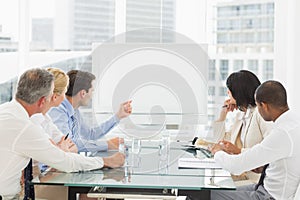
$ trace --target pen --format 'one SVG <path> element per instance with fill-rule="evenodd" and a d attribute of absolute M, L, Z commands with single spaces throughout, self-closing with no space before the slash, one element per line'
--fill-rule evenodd
<path fill-rule="evenodd" d="M 194 137 L 193 142 L 192 140 L 192 145 L 196 145 L 195 144 L 198 139 L 198 137 Z"/>
<path fill-rule="evenodd" d="M 228 105 L 223 105 L 222 108 L 224 108 L 228 107 Z"/>
<path fill-rule="evenodd" d="M 64 140 L 66 140 L 68 137 L 69 133 L 65 136 Z"/>

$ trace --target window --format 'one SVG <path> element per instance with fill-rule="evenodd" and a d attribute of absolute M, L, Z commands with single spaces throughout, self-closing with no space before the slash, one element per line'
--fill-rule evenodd
<path fill-rule="evenodd" d="M 226 33 L 218 33 L 217 36 L 217 43 L 221 43 L 220 44 L 224 43 L 228 43 L 229 42 L 228 39 L 228 34 Z"/>
<path fill-rule="evenodd" d="M 274 40 L 273 31 L 260 31 L 262 32 L 258 32 L 257 35 L 257 42 L 262 43 L 273 43 Z"/>
<path fill-rule="evenodd" d="M 227 88 L 225 87 L 219 87 L 219 96 L 227 96 Z"/>
<path fill-rule="evenodd" d="M 254 73 L 254 74 L 258 74 L 258 60 L 248 60 L 248 66 L 247 66 L 249 70 L 250 71 Z"/>
<path fill-rule="evenodd" d="M 270 3 L 256 1 L 252 3 L 237 1 L 226 3 L 219 1 L 191 1 L 185 2 L 177 0 L 154 0 L 150 2 L 137 0 L 66 0 L 60 1 L 46 0 L 42 1 L 38 0 L 11 0 L 1 4 L 0 9 L 0 52 L 16 52 L 16 56 L 13 60 L 17 60 L 17 53 L 19 42 L 19 19 L 18 7 L 24 2 L 28 2 L 30 19 L 28 23 L 29 39 L 30 54 L 36 51 L 46 54 L 36 66 L 43 67 L 51 66 L 60 68 L 66 71 L 73 69 L 80 69 L 92 71 L 92 58 L 88 56 L 93 43 L 114 42 L 114 37 L 121 33 L 127 33 L 120 42 L 138 42 L 171 43 L 175 42 L 173 31 L 186 35 L 195 41 L 201 43 L 205 37 L 208 43 L 208 55 L 211 59 L 206 73 L 208 80 L 208 92 L 212 97 L 213 101 L 209 101 L 210 107 L 222 100 L 218 99 L 219 94 L 223 100 L 223 96 L 227 96 L 227 90 L 224 86 L 224 82 L 230 73 L 242 69 L 248 69 L 259 75 L 265 80 L 273 78 L 274 63 L 270 56 L 273 52 L 274 33 L 274 11 L 275 3 L 269 1 Z M 0 102 L 11 100 L 12 88 L 15 88 L 17 71 L 8 76 L 4 70 L 0 80 Z M 61 54 L 75 53 L 86 52 L 86 55 L 77 56 L 51 60 L 53 56 Z M 17 62 L 13 65 L 0 57 L 1 63 L 5 63 L 6 69 L 19 68 Z M 156 28 L 151 31 L 136 31 L 148 27 Z M 205 8 L 211 5 L 212 12 L 206 12 Z M 160 31 L 158 28 L 166 29 L 171 31 Z M 250 54 L 252 60 L 247 60 Z M 208 106 L 208 113 L 212 110 Z M 29 63 L 36 64 L 35 60 Z M 183 14 L 184 5 L 186 10 Z M 8 23 L 4 20 L 9 19 Z"/>
<path fill-rule="evenodd" d="M 220 70 L 221 80 L 226 80 L 226 79 L 228 75 L 228 67 L 229 69 L 228 64 L 229 63 L 228 60 L 220 60 Z"/>
<path fill-rule="evenodd" d="M 274 17 L 272 16 L 270 17 L 265 17 L 261 19 L 261 23 L 260 27 L 264 29 L 273 29 L 274 27 Z"/>
<path fill-rule="evenodd" d="M 265 12 L 268 14 L 274 14 L 274 3 L 269 3 L 264 6 L 266 7 Z"/>
<path fill-rule="evenodd" d="M 13 0 L 6 2 L 2 2 L 3 5 L 0 6 L 0 53 L 11 52 L 16 52 L 18 49 L 19 33 L 18 35 L 19 28 L 18 23 L 19 25 L 19 15 L 18 11 L 19 1 L 17 0 Z M 0 82 L 1 84 L 1 79 Z"/>
<path fill-rule="evenodd" d="M 215 80 L 216 69 L 215 64 L 215 60 L 209 60 L 209 64 L 208 75 L 208 80 L 211 81 Z"/>
<path fill-rule="evenodd" d="M 208 91 L 208 95 L 216 96 L 215 95 L 215 87 L 213 86 L 209 86 Z"/>
<path fill-rule="evenodd" d="M 213 121 L 215 117 L 214 115 L 208 115 L 208 119 L 209 121 Z"/>
<path fill-rule="evenodd" d="M 265 81 L 273 78 L 273 60 L 263 60 L 263 81 Z"/>
<path fill-rule="evenodd" d="M 36 51 L 49 51 L 58 50 L 77 51 L 92 50 L 92 43 L 98 42 L 99 43 L 107 40 L 114 36 L 115 30 L 115 1 L 111 0 L 91 1 L 73 0 L 75 1 L 53 1 L 49 0 L 45 1 L 30 0 L 29 5 L 30 5 L 31 21 L 31 36 L 30 49 Z"/>
<path fill-rule="evenodd" d="M 126 0 L 126 42 L 136 42 L 159 43 L 165 43 L 174 42 L 174 36 L 171 32 L 167 32 L 161 31 L 162 29 L 175 30 L 175 21 L 176 1 L 170 0 L 154 0 L 150 2 L 137 0 Z M 160 28 L 158 29 L 153 29 L 153 31 L 149 30 L 149 28 Z M 132 30 L 136 30 L 140 28 L 140 31 L 135 31 L 131 32 Z M 147 28 L 147 31 L 143 31 L 144 28 Z"/>
<path fill-rule="evenodd" d="M 13 88 L 16 84 L 17 80 L 17 78 L 13 78 L 15 79 L 11 79 L 11 80 L 4 83 L 0 84 L 0 104 L 7 102 L 11 100 L 12 100 L 13 96 L 12 95 Z"/>
<path fill-rule="evenodd" d="M 230 38 L 229 42 L 232 43 L 237 43 L 237 44 L 241 42 L 240 36 L 242 35 L 239 33 L 232 33 L 230 34 Z"/>
<path fill-rule="evenodd" d="M 243 69 L 243 60 L 234 60 L 233 65 L 233 70 L 236 71 Z"/>

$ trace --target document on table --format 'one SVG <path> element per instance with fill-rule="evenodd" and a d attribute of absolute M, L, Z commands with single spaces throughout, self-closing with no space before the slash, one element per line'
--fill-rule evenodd
<path fill-rule="evenodd" d="M 208 158 L 203 159 L 195 158 L 179 158 L 178 163 L 178 168 L 200 168 L 217 169 L 221 169 L 222 167 L 215 162 L 214 159 Z"/>

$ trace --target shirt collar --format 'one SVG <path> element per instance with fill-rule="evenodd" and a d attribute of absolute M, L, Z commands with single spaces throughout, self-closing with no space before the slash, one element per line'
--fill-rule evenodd
<path fill-rule="evenodd" d="M 37 124 L 39 124 L 39 125 L 43 123 L 45 119 L 44 115 L 41 113 L 37 113 L 35 114 L 30 117 L 31 121 L 32 121 Z"/>
<path fill-rule="evenodd" d="M 25 109 L 17 100 L 13 99 L 11 102 L 11 103 L 16 105 L 16 106 L 19 111 L 20 112 L 18 112 L 20 117 L 22 117 L 23 114 L 25 118 L 26 117 L 29 118 L 29 115 Z"/>
<path fill-rule="evenodd" d="M 246 111 L 247 112 L 242 112 L 245 114 L 241 114 L 239 117 L 239 121 L 240 120 L 246 119 L 245 120 L 249 119 L 252 115 L 253 111 L 254 113 L 255 107 L 249 106 Z"/>
<path fill-rule="evenodd" d="M 287 121 L 291 112 L 292 111 L 288 110 L 287 111 L 283 113 L 275 120 L 274 124 L 276 124 L 276 125 L 281 123 L 282 122 Z"/>
<path fill-rule="evenodd" d="M 69 116 L 73 116 L 75 113 L 75 111 L 72 105 L 68 100 L 66 97 L 61 104 L 63 106 L 64 106 Z"/>

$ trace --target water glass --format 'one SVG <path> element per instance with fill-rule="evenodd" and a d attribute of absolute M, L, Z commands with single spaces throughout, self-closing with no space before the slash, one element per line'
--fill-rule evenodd
<path fill-rule="evenodd" d="M 130 140 L 127 138 L 123 138 L 119 137 L 119 152 L 123 153 L 125 155 L 126 161 L 129 155 Z"/>
<path fill-rule="evenodd" d="M 140 154 L 132 154 L 131 157 L 131 166 L 134 168 L 139 168 L 141 163 L 141 158 Z"/>
<path fill-rule="evenodd" d="M 165 131 L 162 135 L 161 139 L 159 143 L 159 156 L 161 161 L 163 161 L 168 160 L 170 148 L 170 138 L 168 132 Z"/>
<path fill-rule="evenodd" d="M 123 137 L 119 137 L 119 152 L 124 153 L 124 138 Z"/>
<path fill-rule="evenodd" d="M 141 150 L 141 140 L 137 138 L 133 138 L 132 141 L 132 147 L 131 145 L 132 149 L 132 153 L 137 154 L 139 154 Z"/>
<path fill-rule="evenodd" d="M 159 170 L 159 174 L 161 175 L 165 175 L 168 174 L 169 167 L 169 163 L 168 159 L 166 160 L 159 160 L 159 167 L 158 165 L 159 169 L 157 170 Z"/>

